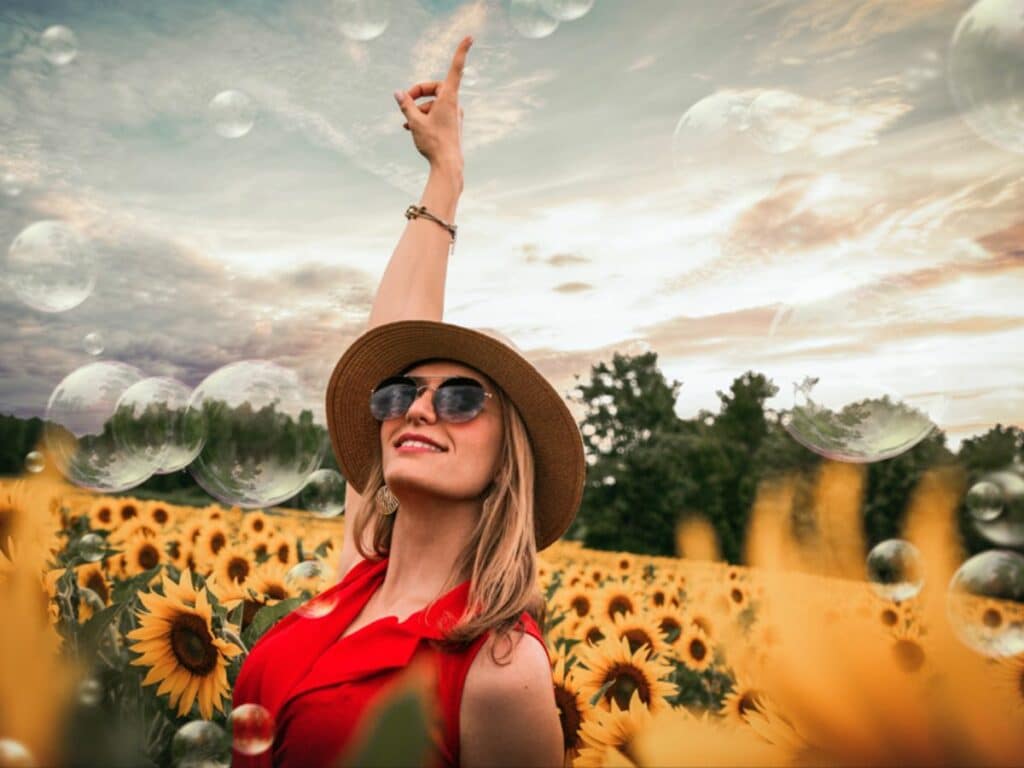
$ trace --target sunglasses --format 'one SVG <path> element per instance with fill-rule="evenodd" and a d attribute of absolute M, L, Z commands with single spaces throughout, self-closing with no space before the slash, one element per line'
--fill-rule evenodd
<path fill-rule="evenodd" d="M 423 390 L 430 388 L 421 382 L 431 379 L 444 379 L 441 383 L 433 389 L 433 408 L 439 419 L 446 422 L 459 423 L 468 421 L 476 417 L 483 409 L 487 398 L 493 397 L 492 393 L 486 391 L 481 383 L 475 379 L 463 376 L 444 377 L 440 376 L 396 376 L 386 378 L 371 390 L 370 409 L 374 419 L 381 421 L 404 416 Z"/>

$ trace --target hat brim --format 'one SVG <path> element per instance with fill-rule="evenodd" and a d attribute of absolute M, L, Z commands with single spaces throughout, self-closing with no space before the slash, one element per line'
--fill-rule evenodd
<path fill-rule="evenodd" d="M 373 327 L 354 340 L 336 364 L 326 390 L 326 412 L 330 441 L 342 473 L 357 491 L 364 492 L 369 479 L 370 468 L 380 452 L 380 424 L 370 413 L 369 400 L 372 389 L 385 377 L 395 375 L 417 361 L 443 357 L 475 368 L 495 382 L 515 405 L 524 422 L 533 448 L 535 469 L 534 516 L 538 551 L 547 547 L 566 531 L 576 514 L 582 497 L 586 471 L 581 433 L 564 400 L 535 366 L 506 344 L 479 331 L 452 324 L 426 320 L 402 320 Z"/>

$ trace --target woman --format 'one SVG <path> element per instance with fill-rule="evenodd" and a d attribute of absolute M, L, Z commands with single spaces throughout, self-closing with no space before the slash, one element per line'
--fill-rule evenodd
<path fill-rule="evenodd" d="M 347 479 L 346 524 L 339 573 L 341 581 L 317 598 L 325 610 L 293 612 L 273 626 L 250 651 L 234 688 L 233 706 L 256 702 L 273 714 L 276 730 L 272 748 L 255 757 L 234 752 L 233 766 L 312 766 L 352 759 L 373 716 L 372 705 L 414 661 L 431 670 L 434 701 L 429 765 L 562 767 L 566 749 L 552 687 L 551 660 L 542 634 L 543 602 L 536 580 L 536 554 L 566 531 L 579 505 L 585 472 L 581 434 L 562 398 L 523 356 L 492 335 L 441 322 L 451 221 L 462 189 L 461 118 L 458 90 L 471 38 L 461 41 L 445 81 L 419 83 L 398 100 L 417 149 L 430 161 L 430 172 L 421 204 L 431 216 L 412 216 L 383 276 L 366 331 L 339 359 L 327 388 L 328 429 L 337 461 Z M 420 107 L 414 99 L 429 95 L 436 99 Z"/>

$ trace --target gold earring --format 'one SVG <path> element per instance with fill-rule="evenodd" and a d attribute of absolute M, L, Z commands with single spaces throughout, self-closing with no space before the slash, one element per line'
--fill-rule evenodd
<path fill-rule="evenodd" d="M 389 515 L 394 514 L 400 504 L 398 500 L 386 485 L 383 485 L 377 493 L 377 499 L 380 505 L 386 510 L 379 513 L 383 515 Z"/>

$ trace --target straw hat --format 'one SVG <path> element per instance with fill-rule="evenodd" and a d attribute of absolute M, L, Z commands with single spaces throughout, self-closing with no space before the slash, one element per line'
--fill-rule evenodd
<path fill-rule="evenodd" d="M 577 511 L 582 496 L 585 477 L 584 452 L 580 430 L 562 397 L 528 360 L 510 346 L 486 333 L 453 324 L 426 320 L 403 320 L 374 327 L 357 338 L 337 361 L 326 390 L 326 408 L 329 437 L 342 473 L 358 492 L 365 492 L 372 462 L 380 453 L 380 427 L 368 408 L 371 391 L 383 378 L 397 375 L 422 359 L 445 358 L 473 367 L 493 380 L 514 404 L 524 420 L 534 452 L 535 476 L 535 531 L 538 551 L 547 547 L 566 531 Z"/>

